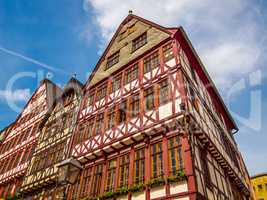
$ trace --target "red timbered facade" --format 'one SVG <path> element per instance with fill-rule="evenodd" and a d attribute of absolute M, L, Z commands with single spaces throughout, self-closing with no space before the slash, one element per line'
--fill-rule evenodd
<path fill-rule="evenodd" d="M 35 149 L 27 171 L 24 177 L 20 190 L 21 197 L 24 199 L 42 199 L 46 198 L 51 199 L 57 199 L 59 192 L 55 186 L 56 186 L 58 171 L 57 164 L 68 157 L 69 145 L 73 129 L 75 125 L 80 101 L 82 94 L 82 84 L 76 79 L 72 78 L 65 86 L 61 95 L 57 98 L 41 123 L 39 128 L 41 132 Z"/>
<path fill-rule="evenodd" d="M 16 121 L 2 132 L 6 135 L 0 144 L 0 197 L 14 194 L 19 186 L 21 199 L 58 199 L 57 180 L 58 172 L 57 163 L 71 156 L 76 159 L 84 166 L 76 184 L 67 187 L 67 199 L 74 200 L 82 199 L 151 200 L 173 199 L 186 200 L 216 199 L 237 200 L 253 199 L 248 173 L 233 136 L 238 129 L 182 27 L 174 28 L 166 28 L 130 13 L 121 23 L 83 88 L 75 79 L 78 90 L 64 90 L 60 92 L 62 103 L 47 95 L 52 88 L 47 86 L 50 82 L 46 81 L 40 86 Z M 54 86 L 53 92 L 61 90 Z"/>
<path fill-rule="evenodd" d="M 69 188 L 68 199 L 80 199 L 84 198 L 93 199 L 152 199 L 156 200 L 163 199 L 250 199 L 250 184 L 247 171 L 232 134 L 237 128 L 214 85 L 193 48 L 182 27 L 176 28 L 166 28 L 134 15 L 130 14 L 121 24 L 103 54 L 86 84 L 84 90 L 85 94 L 78 115 L 78 119 L 72 144 L 72 155 L 83 164 L 84 169 L 77 183 Z"/>
<path fill-rule="evenodd" d="M 38 138 L 39 134 L 38 127 L 41 121 L 45 115 L 52 102 L 55 95 L 59 89 L 51 82 L 45 79 L 41 83 L 37 90 L 34 93 L 21 113 L 16 120 L 11 126 L 6 129 L 5 137 L 0 146 L 0 197 L 4 197 L 13 196 L 17 191 L 21 184 L 24 175 L 28 166 Z"/>

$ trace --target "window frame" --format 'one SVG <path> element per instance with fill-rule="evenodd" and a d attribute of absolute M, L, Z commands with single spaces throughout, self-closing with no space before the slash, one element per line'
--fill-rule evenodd
<path fill-rule="evenodd" d="M 118 51 L 114 53 L 107 58 L 107 60 L 105 70 L 108 70 L 109 69 L 116 64 L 119 63 L 120 57 L 120 51 Z"/>
<path fill-rule="evenodd" d="M 125 187 L 128 188 L 128 181 L 130 166 L 130 157 L 129 153 L 127 153 L 125 154 L 120 156 L 119 159 L 119 168 L 118 183 L 118 187 L 121 188 Z"/>
<path fill-rule="evenodd" d="M 150 87 L 145 89 L 144 92 L 144 99 L 145 107 L 144 105 L 145 109 L 144 107 L 145 112 L 151 111 L 151 110 L 155 109 L 155 95 L 154 86 L 152 86 Z"/>
<path fill-rule="evenodd" d="M 182 170 L 183 170 L 184 166 L 182 150 L 182 146 L 181 141 L 179 136 L 175 136 L 168 138 L 168 155 L 169 169 L 169 173 L 173 175 L 178 175 L 176 174 Z M 175 143 L 171 143 L 172 140 Z"/>
<path fill-rule="evenodd" d="M 145 148 L 135 149 L 134 159 L 134 163 L 133 170 L 134 170 L 133 175 L 133 183 L 137 185 L 138 185 L 145 182 Z M 137 173 L 138 171 L 138 175 Z"/>
<path fill-rule="evenodd" d="M 160 56 L 158 48 L 157 50 L 152 53 L 144 58 L 143 61 L 144 65 L 143 63 L 143 74 L 145 74 L 151 72 L 155 69 L 160 66 Z"/>
<path fill-rule="evenodd" d="M 130 117 L 133 118 L 139 115 L 140 111 L 140 93 L 136 93 L 138 94 L 132 95 L 132 97 L 130 97 L 130 106 L 129 104 L 130 109 L 129 107 L 130 113 Z"/>
<path fill-rule="evenodd" d="M 107 175 L 105 185 L 105 191 L 107 192 L 111 191 L 115 191 L 116 179 L 117 160 L 117 158 L 114 158 L 108 161 L 107 171 Z"/>
<path fill-rule="evenodd" d="M 160 106 L 165 104 L 169 102 L 171 98 L 171 86 L 170 81 L 167 77 L 167 79 L 165 79 L 161 81 L 158 83 L 159 87 L 159 104 Z M 168 90 L 164 92 L 166 93 L 161 93 L 165 90 L 162 89 L 164 89 Z M 163 84 L 166 83 L 166 85 Z"/>
<path fill-rule="evenodd" d="M 104 115 L 105 113 L 103 112 L 96 115 L 95 129 L 94 132 L 94 136 L 101 135 L 103 131 L 104 123 Z"/>
<path fill-rule="evenodd" d="M 121 88 L 122 80 L 122 74 L 119 74 L 112 78 L 111 83 L 110 91 L 109 93 L 111 94 L 120 89 Z"/>
<path fill-rule="evenodd" d="M 150 176 L 151 174 L 151 179 L 159 178 L 164 176 L 164 171 L 163 154 L 163 145 L 162 141 L 159 141 L 150 145 L 150 157 L 151 169 Z"/>
<path fill-rule="evenodd" d="M 106 83 L 102 84 L 103 85 L 97 87 L 96 92 L 96 96 L 95 101 L 97 102 L 105 98 L 107 94 L 107 83 Z"/>
<path fill-rule="evenodd" d="M 124 123 L 127 119 L 127 99 L 122 101 L 121 101 L 118 107 L 117 122 L 116 126 L 117 125 Z M 124 116 L 122 119 L 121 116 Z"/>
<path fill-rule="evenodd" d="M 148 40 L 147 30 L 146 32 L 145 30 L 145 32 L 138 36 L 134 39 L 132 41 L 132 52 L 134 52 L 142 47 L 147 44 Z"/>
<path fill-rule="evenodd" d="M 164 62 L 168 62 L 170 60 L 174 58 L 173 46 L 172 42 L 170 42 L 162 47 L 163 57 Z"/>

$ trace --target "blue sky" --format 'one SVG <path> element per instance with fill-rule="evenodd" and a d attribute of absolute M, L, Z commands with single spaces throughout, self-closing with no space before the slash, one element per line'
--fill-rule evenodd
<path fill-rule="evenodd" d="M 219 89 L 221 94 L 237 122 L 240 130 L 235 137 L 251 174 L 267 171 L 267 130 L 265 110 L 267 112 L 266 93 L 267 84 L 266 73 L 267 21 L 267 2 L 263 0 L 228 0 L 215 2 L 211 0 L 202 0 L 197 3 L 192 0 L 144 0 L 69 0 L 45 1 L 37 0 L 33 1 L 21 0 L 0 0 L 0 128 L 3 128 L 15 119 L 18 113 L 9 107 L 7 102 L 11 100 L 20 106 L 24 106 L 26 101 L 38 85 L 41 78 L 48 77 L 61 86 L 75 73 L 78 79 L 84 82 L 96 63 L 107 42 L 118 25 L 127 14 L 130 8 L 134 13 L 159 23 L 164 26 L 183 26 L 196 49 Z M 24 73 L 23 78 L 19 78 L 12 87 L 8 88 L 11 80 Z M 50 71 L 49 66 L 57 69 Z"/>

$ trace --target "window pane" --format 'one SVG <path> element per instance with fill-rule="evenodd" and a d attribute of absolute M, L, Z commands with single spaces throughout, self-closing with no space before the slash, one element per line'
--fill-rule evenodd
<path fill-rule="evenodd" d="M 102 165 L 97 165 L 94 170 L 93 181 L 91 193 L 91 196 L 94 197 L 98 195 L 99 194 L 100 194 L 101 187 L 102 173 Z"/>
<path fill-rule="evenodd" d="M 175 175 L 181 170 L 183 169 L 183 165 L 182 152 L 181 147 L 180 140 L 179 136 L 175 136 L 177 137 L 170 138 L 168 141 L 168 152 L 169 162 L 170 170 L 170 174 Z"/>
<path fill-rule="evenodd" d="M 115 123 L 115 107 L 114 107 L 110 109 L 109 108 L 108 114 L 107 118 L 108 116 L 108 125 L 107 129 L 109 129 L 113 127 L 114 127 Z"/>
<path fill-rule="evenodd" d="M 108 164 L 107 179 L 106 183 L 106 187 L 105 191 L 114 191 L 115 183 L 116 167 L 116 159 L 112 159 L 114 160 L 110 160 Z"/>
<path fill-rule="evenodd" d="M 99 135 L 102 131 L 104 116 L 104 114 L 102 113 L 98 115 L 96 119 L 95 131 L 95 135 Z"/>
<path fill-rule="evenodd" d="M 106 70 L 113 66 L 114 65 L 119 62 L 119 51 L 115 53 L 109 57 L 108 57 L 106 66 Z"/>
<path fill-rule="evenodd" d="M 138 64 L 136 64 L 134 65 L 128 69 L 127 69 L 125 73 L 125 77 L 124 79 L 126 80 L 124 81 L 126 85 L 127 84 L 137 79 L 138 77 Z"/>
<path fill-rule="evenodd" d="M 119 171 L 120 175 L 119 176 L 120 180 L 119 178 L 119 186 L 120 188 L 124 187 L 128 187 L 128 183 L 129 171 L 129 156 L 128 154 L 123 156 L 120 159 L 120 167 Z"/>
<path fill-rule="evenodd" d="M 111 93 L 115 92 L 116 90 L 120 89 L 121 85 L 121 74 L 120 76 L 113 78 L 111 86 Z"/>
<path fill-rule="evenodd" d="M 165 80 L 161 82 L 160 85 L 160 96 L 159 101 L 160 105 L 167 103 L 169 101 L 170 93 L 169 88 L 169 84 L 168 80 Z"/>
<path fill-rule="evenodd" d="M 134 169 L 134 184 L 137 184 L 144 183 L 145 164 L 145 162 L 144 149 L 140 149 L 135 152 Z"/>
<path fill-rule="evenodd" d="M 126 111 L 127 107 L 126 102 L 122 102 L 120 105 L 118 115 L 119 113 L 118 122 L 119 123 L 121 123 L 125 121 L 126 119 Z"/>
<path fill-rule="evenodd" d="M 151 172 L 151 177 L 154 178 L 162 177 L 164 175 L 163 170 L 163 166 L 162 149 L 162 143 L 160 142 L 152 145 L 151 145 L 150 149 L 151 157 L 151 167 L 152 165 Z"/>
<path fill-rule="evenodd" d="M 153 87 L 150 88 L 144 91 L 145 106 L 145 110 L 148 111 L 154 109 L 155 105 L 154 104 L 154 92 Z"/>
<path fill-rule="evenodd" d="M 158 67 L 159 67 L 160 63 L 159 59 L 159 55 L 157 51 L 156 53 L 155 53 L 144 59 L 144 73 L 145 73 L 149 72 Z"/>
<path fill-rule="evenodd" d="M 96 97 L 96 101 L 98 101 L 106 96 L 107 92 L 107 86 L 105 85 L 103 86 L 101 86 L 101 87 L 97 89 Z"/>
<path fill-rule="evenodd" d="M 144 33 L 135 39 L 133 40 L 132 45 L 132 51 L 134 51 L 145 45 L 147 42 L 147 34 L 146 32 Z"/>
<path fill-rule="evenodd" d="M 163 47 L 163 51 L 164 61 L 166 62 L 170 60 L 174 57 L 172 49 L 172 45 L 170 42 L 169 44 Z"/>
<path fill-rule="evenodd" d="M 134 95 L 131 99 L 130 105 L 131 113 L 130 112 L 131 117 L 135 117 L 139 112 L 140 108 L 139 97 L 139 93 L 138 95 Z"/>

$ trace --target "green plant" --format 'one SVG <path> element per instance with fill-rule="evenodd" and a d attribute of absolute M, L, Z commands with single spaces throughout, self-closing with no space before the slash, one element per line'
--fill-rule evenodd
<path fill-rule="evenodd" d="M 97 198 L 101 199 L 99 200 L 103 200 L 115 197 L 116 196 L 116 192 L 110 191 L 106 192 L 101 196 Z"/>
<path fill-rule="evenodd" d="M 19 197 L 15 194 L 16 195 L 9 195 L 7 198 L 7 200 L 17 200 L 18 198 Z"/>
<path fill-rule="evenodd" d="M 165 181 L 163 177 L 159 177 L 157 178 L 152 179 L 146 184 L 150 187 L 154 187 L 162 185 L 166 182 Z"/>
<path fill-rule="evenodd" d="M 128 189 L 127 187 L 120 187 L 122 188 L 118 188 L 116 191 L 117 196 L 118 195 L 122 195 L 127 194 L 129 190 Z"/>
<path fill-rule="evenodd" d="M 133 193 L 143 191 L 144 189 L 144 184 L 142 183 L 138 183 L 140 184 L 134 184 L 130 189 L 129 187 L 128 191 Z"/>
<path fill-rule="evenodd" d="M 176 175 L 174 175 L 167 177 L 167 181 L 168 183 L 172 183 L 182 181 L 186 179 L 187 177 L 184 171 L 185 170 L 183 170 L 179 171 Z"/>
<path fill-rule="evenodd" d="M 80 199 L 81 200 L 98 200 L 100 198 L 96 197 L 87 197 Z"/>

